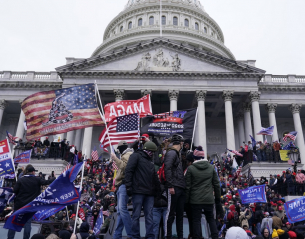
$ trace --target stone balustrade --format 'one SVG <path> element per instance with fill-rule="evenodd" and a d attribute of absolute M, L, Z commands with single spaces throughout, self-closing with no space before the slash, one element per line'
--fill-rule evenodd
<path fill-rule="evenodd" d="M 19 80 L 26 81 L 36 81 L 34 80 L 43 81 L 62 81 L 60 77 L 57 72 L 36 72 L 32 71 L 20 72 L 2 71 L 1 73 L 0 71 L 0 77 L 1 81 L 6 81 L 4 80 L 10 81 L 14 81 L 16 80 L 21 81 Z"/>
<path fill-rule="evenodd" d="M 262 79 L 260 82 L 261 83 L 274 83 L 279 84 L 277 83 L 285 84 L 294 83 L 305 84 L 305 76 L 295 75 L 276 75 L 266 74 Z"/>

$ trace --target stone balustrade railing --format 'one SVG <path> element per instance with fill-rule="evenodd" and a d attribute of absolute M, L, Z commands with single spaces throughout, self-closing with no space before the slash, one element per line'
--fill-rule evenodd
<path fill-rule="evenodd" d="M 61 79 L 57 72 L 38 72 L 30 71 L 24 72 L 20 72 L 2 71 L 4 72 L 0 72 L 0 81 L 6 80 L 11 81 L 17 80 L 28 81 L 36 81 L 34 80 L 43 81 L 61 81 Z"/>
<path fill-rule="evenodd" d="M 285 84 L 294 83 L 304 83 L 305 85 L 305 76 L 293 75 L 275 75 L 267 74 L 261 79 L 260 83 L 281 83 Z"/>

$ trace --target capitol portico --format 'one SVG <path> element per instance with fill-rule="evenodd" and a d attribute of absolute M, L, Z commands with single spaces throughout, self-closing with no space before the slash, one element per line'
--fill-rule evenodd
<path fill-rule="evenodd" d="M 69 87 L 77 85 L 97 82 L 103 105 L 115 101 L 127 99 L 137 99 L 146 94 L 151 94 L 152 109 L 154 114 L 177 110 L 198 107 L 197 123 L 194 141 L 196 145 L 202 145 L 207 155 L 220 154 L 227 149 L 237 149 L 246 141 L 250 140 L 249 135 L 253 135 L 257 141 L 264 141 L 263 137 L 255 134 L 263 127 L 275 126 L 273 137 L 268 136 L 268 142 L 282 139 L 287 132 L 297 131 L 296 145 L 300 148 L 301 158 L 305 163 L 305 148 L 303 131 L 305 127 L 305 110 L 301 108 L 305 103 L 305 76 L 265 74 L 265 70 L 255 67 L 255 60 L 236 60 L 233 54 L 225 45 L 224 36 L 220 27 L 205 11 L 202 5 L 196 0 L 162 0 L 162 13 L 160 17 L 160 0 L 130 0 L 122 12 L 111 21 L 105 31 L 103 41 L 89 57 L 85 59 L 66 57 L 67 63 L 50 72 L 18 72 L 4 71 L 0 72 L 0 128 L 1 138 L 5 137 L 7 131 L 23 139 L 25 135 L 24 123 L 25 117 L 19 104 L 24 98 L 36 92 Z M 90 152 L 92 147 L 99 145 L 98 138 L 103 128 L 96 127 L 69 132 L 64 137 L 74 145 Z M 162 36 L 160 36 L 160 22 L 162 26 Z"/>

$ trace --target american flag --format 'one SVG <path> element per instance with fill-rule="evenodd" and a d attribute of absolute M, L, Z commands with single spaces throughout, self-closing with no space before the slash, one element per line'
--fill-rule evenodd
<path fill-rule="evenodd" d="M 68 163 L 66 167 L 63 171 L 62 174 L 66 172 L 68 169 L 69 171 L 70 165 L 70 163 Z"/>
<path fill-rule="evenodd" d="M 242 167 L 243 167 L 243 163 L 241 163 L 241 164 L 238 168 L 236 172 L 236 176 L 238 177 L 241 173 Z"/>
<path fill-rule="evenodd" d="M 226 149 L 229 151 L 233 153 L 238 156 L 243 157 L 243 155 L 237 151 L 235 150 Z"/>
<path fill-rule="evenodd" d="M 114 160 L 112 164 L 113 170 L 118 170 L 118 168 Z"/>
<path fill-rule="evenodd" d="M 273 135 L 274 127 L 275 126 L 271 126 L 267 128 L 264 128 L 262 127 L 261 131 L 258 132 L 257 135 Z"/>
<path fill-rule="evenodd" d="M 18 137 L 15 137 L 12 135 L 7 131 L 6 130 L 7 136 L 7 137 L 10 143 L 14 145 L 16 145 Z"/>
<path fill-rule="evenodd" d="M 95 147 L 94 150 L 92 150 L 91 156 L 93 161 L 98 161 L 99 157 L 98 158 L 98 153 Z"/>
<path fill-rule="evenodd" d="M 295 140 L 297 136 L 297 132 L 295 131 L 291 131 L 293 132 L 290 132 L 284 136 L 283 140 L 286 142 L 287 142 L 287 138 L 289 138 L 294 141 Z"/>
<path fill-rule="evenodd" d="M 21 106 L 26 118 L 27 126 L 27 141 L 47 135 L 54 135 L 63 133 L 74 130 L 95 126 L 103 126 L 104 124 L 99 111 L 96 101 L 95 88 L 95 84 L 86 84 L 68 88 L 50 91 L 38 92 L 28 97 L 23 101 Z"/>
<path fill-rule="evenodd" d="M 109 140 L 111 140 L 111 145 L 117 145 L 121 140 L 125 140 L 127 143 L 131 143 L 138 139 L 140 135 L 139 126 L 139 115 L 137 114 L 130 114 L 132 115 L 128 115 L 117 117 L 112 120 L 108 123 L 108 132 L 107 134 L 106 126 L 105 128 L 101 134 L 99 138 L 99 141 L 103 144 L 104 148 L 111 146 Z M 109 136 L 108 138 L 108 134 L 109 132 Z"/>

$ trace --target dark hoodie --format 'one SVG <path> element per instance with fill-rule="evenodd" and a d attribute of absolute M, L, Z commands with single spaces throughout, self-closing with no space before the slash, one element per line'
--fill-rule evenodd
<path fill-rule="evenodd" d="M 214 204 L 216 199 L 216 201 L 220 201 L 221 193 L 220 187 L 220 183 L 216 172 L 211 164 L 207 160 L 203 159 L 201 160 L 196 160 L 193 164 L 189 166 L 186 172 L 185 179 L 186 177 L 186 203 L 197 204 Z M 215 193 L 215 201 L 214 199 L 214 192 Z"/>
<path fill-rule="evenodd" d="M 84 239 L 85 239 L 90 236 L 89 233 L 88 234 L 90 228 L 88 223 L 87 222 L 83 222 L 80 227 L 79 231 L 80 232 L 76 234 L 80 234 L 81 238 Z"/>

